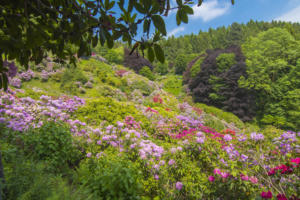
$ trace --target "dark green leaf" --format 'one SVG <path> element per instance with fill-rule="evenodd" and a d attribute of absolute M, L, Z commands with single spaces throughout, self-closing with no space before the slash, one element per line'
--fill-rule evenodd
<path fill-rule="evenodd" d="M 179 14 L 181 21 L 185 22 L 183 23 L 188 23 L 188 17 L 186 12 L 182 9 L 180 11 L 179 9 Z"/>
<path fill-rule="evenodd" d="M 161 47 L 159 46 L 161 45 L 155 44 L 154 45 L 154 49 L 156 57 L 161 63 L 164 63 L 165 57 L 164 58 L 164 53 Z"/>
<path fill-rule="evenodd" d="M 144 21 L 143 27 L 143 31 L 144 33 L 149 32 L 150 26 L 151 21 L 147 19 Z"/>
<path fill-rule="evenodd" d="M 231 0 L 232 5 L 236 2 L 233 0 Z"/>
<path fill-rule="evenodd" d="M 179 7 L 180 6 L 181 8 L 182 4 L 182 0 L 176 0 L 176 1 Z"/>
<path fill-rule="evenodd" d="M 198 0 L 198 6 L 201 6 L 203 2 L 203 0 Z"/>
<path fill-rule="evenodd" d="M 151 46 L 149 46 L 148 49 L 148 58 L 150 62 L 153 62 L 154 60 L 154 52 Z"/>
<path fill-rule="evenodd" d="M 188 14 L 194 14 L 194 12 L 192 8 L 190 6 L 184 5 L 183 7 L 184 11 Z"/>
<path fill-rule="evenodd" d="M 176 14 L 176 24 L 179 26 L 181 23 L 181 19 L 179 13 L 179 9 Z"/>
<path fill-rule="evenodd" d="M 159 32 L 156 32 L 155 36 L 154 34 L 153 42 L 157 42 L 160 38 L 160 36 Z"/>
<path fill-rule="evenodd" d="M 151 18 L 153 21 L 155 27 L 164 35 L 166 35 L 166 30 L 165 23 L 163 19 L 160 15 L 153 15 Z"/>
<path fill-rule="evenodd" d="M 135 1 L 134 5 L 137 11 L 143 14 L 147 13 L 146 12 L 142 5 L 140 3 L 136 2 Z"/>
<path fill-rule="evenodd" d="M 115 1 L 111 1 L 113 2 L 110 2 L 107 10 L 108 10 L 112 9 L 115 3 Z"/>

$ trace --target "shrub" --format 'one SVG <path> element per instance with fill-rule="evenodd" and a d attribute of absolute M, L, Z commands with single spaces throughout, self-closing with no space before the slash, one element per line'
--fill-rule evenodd
<path fill-rule="evenodd" d="M 119 102 L 111 98 L 100 97 L 100 98 L 95 99 L 87 101 L 86 105 L 82 107 L 79 108 L 75 113 L 79 120 L 95 125 L 99 125 L 105 121 L 110 124 L 112 123 L 116 123 L 118 121 L 122 121 L 124 120 L 126 116 L 130 116 L 134 117 L 137 121 L 142 121 L 146 122 L 147 121 L 145 117 L 134 107 L 134 105 L 123 102 Z"/>
<path fill-rule="evenodd" d="M 63 124 L 59 122 L 46 122 L 42 127 L 35 129 L 31 129 L 26 132 L 22 134 L 22 139 L 24 143 L 24 150 L 27 154 L 31 156 L 36 160 L 40 160 L 45 161 L 50 171 L 60 172 L 66 169 L 69 165 L 71 166 L 75 164 L 80 157 L 80 152 L 73 143 L 74 142 L 72 138 L 71 133 L 68 128 Z"/>
<path fill-rule="evenodd" d="M 139 182 L 139 169 L 135 168 L 131 162 L 127 160 L 120 160 L 120 157 L 113 157 L 109 156 L 95 161 L 90 161 L 85 163 L 80 167 L 79 172 L 79 182 L 84 185 L 85 189 L 89 191 L 92 195 L 92 199 L 118 199 L 122 200 L 133 199 L 140 199 L 142 186 Z"/>
<path fill-rule="evenodd" d="M 139 72 L 139 74 L 148 78 L 148 79 L 153 81 L 155 78 L 154 74 L 153 73 L 149 67 L 148 66 L 144 66 Z"/>

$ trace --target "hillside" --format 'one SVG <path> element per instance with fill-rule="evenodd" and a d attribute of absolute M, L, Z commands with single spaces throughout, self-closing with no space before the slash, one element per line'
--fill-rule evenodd
<path fill-rule="evenodd" d="M 20 72 L 11 84 L 15 86 L 6 93 L 1 92 L 0 107 L 0 132 L 5 180 L 5 193 L 8 199 L 251 199 L 260 198 L 261 192 L 276 191 L 273 195 L 283 195 L 296 199 L 299 194 L 299 133 L 281 130 L 271 126 L 260 128 L 256 125 L 245 123 L 233 114 L 205 104 L 194 103 L 191 96 L 186 94 L 182 85 L 182 76 L 170 74 L 160 76 L 156 74 L 153 82 L 144 76 L 151 77 L 151 71 L 144 70 L 143 76 L 124 66 L 107 61 L 95 53 L 92 58 L 80 59 L 76 68 L 66 68 L 53 61 L 50 57 L 44 61 L 44 66 L 35 66 L 29 71 Z"/>

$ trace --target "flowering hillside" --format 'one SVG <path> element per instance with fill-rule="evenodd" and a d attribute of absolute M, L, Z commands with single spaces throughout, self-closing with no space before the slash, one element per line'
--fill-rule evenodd
<path fill-rule="evenodd" d="M 169 199 L 290 199 L 295 200 L 300 198 L 300 159 L 299 132 L 283 131 L 270 126 L 264 129 L 245 124 L 234 115 L 202 104 L 194 104 L 188 96 L 175 96 L 165 91 L 164 88 L 173 88 L 162 78 L 161 82 L 151 81 L 122 66 L 110 65 L 93 58 L 89 60 L 82 60 L 77 69 L 49 69 L 45 71 L 35 70 L 18 74 L 10 83 L 13 87 L 0 95 L 0 140 L 5 181 L 2 188 L 5 199 Z"/>

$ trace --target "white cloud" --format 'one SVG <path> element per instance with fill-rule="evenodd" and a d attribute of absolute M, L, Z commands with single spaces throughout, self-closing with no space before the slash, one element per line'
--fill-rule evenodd
<path fill-rule="evenodd" d="M 276 18 L 275 19 L 275 20 L 294 22 L 300 22 L 300 6 L 297 7 L 291 10 Z"/>
<path fill-rule="evenodd" d="M 178 27 L 170 31 L 167 36 L 168 36 L 168 37 L 176 34 L 185 30 L 185 28 L 181 26 L 182 27 Z"/>
<path fill-rule="evenodd" d="M 191 17 L 195 19 L 201 18 L 204 22 L 206 22 L 223 15 L 226 14 L 230 7 L 230 3 L 228 2 L 222 4 L 216 0 L 212 0 L 210 1 L 204 1 L 202 5 L 198 7 L 197 5 L 193 6 L 194 13 Z"/>

